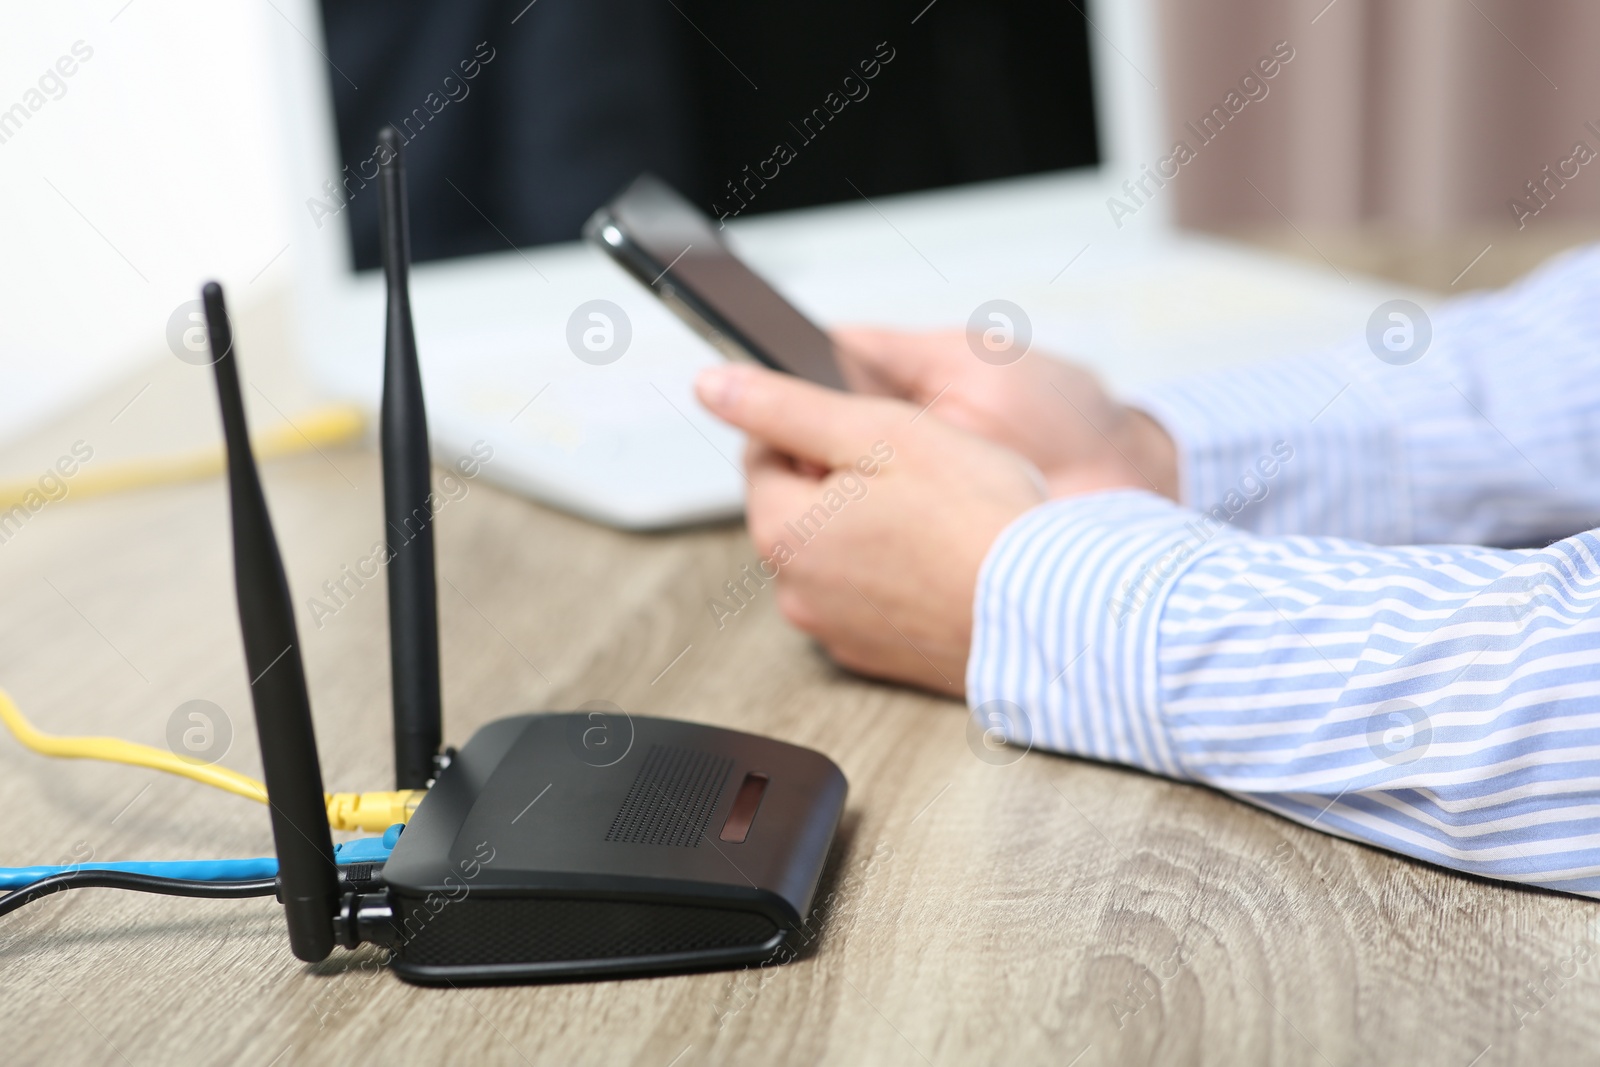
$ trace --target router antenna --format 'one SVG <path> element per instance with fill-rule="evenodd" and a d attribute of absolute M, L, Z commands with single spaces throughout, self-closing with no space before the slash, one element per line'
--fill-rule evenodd
<path fill-rule="evenodd" d="M 424 788 L 434 778 L 442 734 L 436 576 L 428 430 L 408 292 L 410 250 L 402 139 L 391 126 L 378 133 L 380 238 L 387 289 L 385 376 L 380 428 L 386 521 L 391 555 L 388 568 L 391 667 L 396 785 L 400 789 Z"/>
<path fill-rule="evenodd" d="M 229 322 L 220 285 L 210 281 L 201 289 L 225 435 L 232 519 L 236 593 L 279 868 L 278 893 L 285 909 L 292 950 L 299 959 L 314 962 L 326 958 L 334 943 L 333 919 L 341 903 L 309 701 L 289 590 L 249 440 Z"/>

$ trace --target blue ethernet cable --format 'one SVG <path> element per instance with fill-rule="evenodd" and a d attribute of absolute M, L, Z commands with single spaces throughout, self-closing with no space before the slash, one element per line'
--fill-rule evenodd
<path fill-rule="evenodd" d="M 55 878 L 57 888 L 94 887 L 122 888 L 197 896 L 240 896 L 271 895 L 279 864 L 275 857 L 186 861 L 122 861 L 61 866 L 49 865 L 0 869 L 0 889 L 16 890 L 0 899 L 0 916 L 45 894 L 29 891 L 47 888 L 41 884 Z M 380 837 L 358 838 L 335 846 L 335 859 L 340 866 L 386 862 L 405 826 L 396 823 Z"/>

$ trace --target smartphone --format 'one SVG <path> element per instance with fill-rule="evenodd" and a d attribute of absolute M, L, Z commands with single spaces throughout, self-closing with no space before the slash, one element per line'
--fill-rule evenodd
<path fill-rule="evenodd" d="M 828 336 L 733 254 L 721 240 L 713 221 L 664 181 L 645 173 L 589 218 L 583 236 L 600 247 L 698 333 L 728 358 L 749 359 L 830 388 L 847 389 Z"/>

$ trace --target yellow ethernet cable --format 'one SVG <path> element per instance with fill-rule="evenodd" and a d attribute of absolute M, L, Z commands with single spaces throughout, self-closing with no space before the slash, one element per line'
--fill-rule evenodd
<path fill-rule="evenodd" d="M 107 494 L 127 490 L 200 479 L 222 473 L 226 464 L 221 445 L 185 454 L 122 462 L 100 469 L 85 468 L 72 478 L 66 499 Z M 305 451 L 346 443 L 360 436 L 365 422 L 359 407 L 340 404 L 321 407 L 306 413 L 291 423 L 257 435 L 252 444 L 257 460 L 266 460 Z M 0 484 L 0 511 L 22 503 L 29 492 L 38 493 L 36 482 Z"/>
<path fill-rule="evenodd" d="M 30 750 L 49 757 L 87 759 L 123 763 L 182 776 L 261 803 L 266 803 L 265 786 L 255 779 L 220 766 L 193 763 L 161 749 L 111 737 L 63 737 L 41 733 L 22 714 L 8 694 L 0 688 L 0 721 Z M 427 791 L 418 790 L 325 794 L 330 829 L 382 832 L 392 825 L 407 822 Z"/>

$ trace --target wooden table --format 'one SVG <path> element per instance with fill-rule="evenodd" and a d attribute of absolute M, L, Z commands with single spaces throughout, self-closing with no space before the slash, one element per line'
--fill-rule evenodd
<path fill-rule="evenodd" d="M 446 734 L 457 743 L 495 716 L 605 699 L 631 712 L 677 716 L 759 731 L 829 753 L 852 783 L 847 811 L 821 894 L 833 894 L 815 948 L 785 968 L 574 985 L 428 990 L 359 967 L 364 952 L 305 967 L 289 955 L 280 911 L 268 901 L 187 901 L 100 890 L 61 894 L 0 921 L 0 1013 L 6 1062 L 289 1064 L 307 1063 L 800 1064 L 1426 1063 L 1462 1066 L 1594 1062 L 1600 1049 L 1600 952 L 1582 967 L 1565 961 L 1595 929 L 1595 903 L 1476 881 L 1312 832 L 1207 790 L 1039 751 L 1000 765 L 977 757 L 962 706 L 840 673 L 776 614 L 769 591 L 719 629 L 706 602 L 754 556 L 737 524 L 658 536 L 615 533 L 476 484 L 439 516 Z M 218 703 L 235 730 L 226 765 L 259 774 L 233 602 L 223 485 L 216 480 L 48 505 L 0 550 L 0 681 L 43 729 L 110 733 L 162 746 L 175 708 L 193 698 Z M 381 536 L 377 456 L 363 447 L 280 461 L 267 468 L 268 490 L 298 603 L 325 775 L 331 789 L 378 788 L 390 784 L 384 589 L 374 582 L 317 628 L 305 600 Z M 266 854 L 272 846 L 265 809 L 198 785 L 131 768 L 45 760 L 0 737 L 0 863 Z M 146 395 L 133 378 L 8 454 L 9 469 L 39 469 L 80 435 L 97 435 L 107 457 L 171 428 L 181 409 L 201 438 L 216 433 L 205 373 L 163 357 Z M 272 347 L 271 315 L 240 329 L 247 371 Z M 1519 1020 L 1512 998 L 1549 979 L 1540 1009 Z"/>

